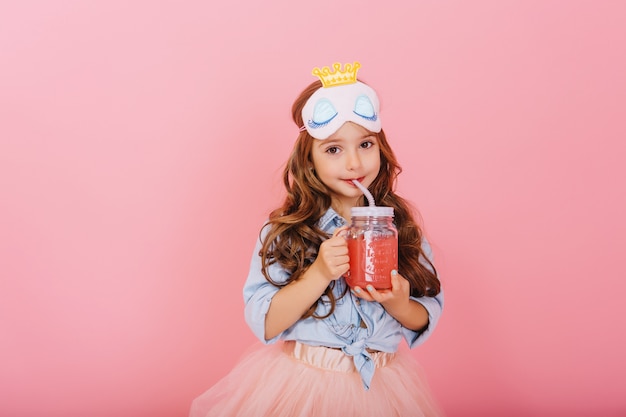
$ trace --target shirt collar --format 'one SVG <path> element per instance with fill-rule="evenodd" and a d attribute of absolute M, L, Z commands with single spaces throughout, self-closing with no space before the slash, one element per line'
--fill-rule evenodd
<path fill-rule="evenodd" d="M 319 227 L 324 231 L 328 232 L 332 229 L 346 225 L 347 221 L 342 217 L 341 217 L 331 206 L 321 218 L 318 223 Z"/>

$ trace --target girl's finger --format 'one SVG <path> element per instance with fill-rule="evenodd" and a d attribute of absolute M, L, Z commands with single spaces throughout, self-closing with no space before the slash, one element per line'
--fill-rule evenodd
<path fill-rule="evenodd" d="M 392 270 L 391 273 L 391 282 L 392 290 L 398 288 L 399 286 L 399 278 L 397 270 Z"/>

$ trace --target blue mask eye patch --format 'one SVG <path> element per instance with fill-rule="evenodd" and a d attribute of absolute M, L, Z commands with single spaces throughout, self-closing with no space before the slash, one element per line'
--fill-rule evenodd
<path fill-rule="evenodd" d="M 307 121 L 307 125 L 312 129 L 317 129 L 321 128 L 325 126 L 333 120 L 338 114 L 331 102 L 328 99 L 322 98 L 315 105 L 313 112 L 312 119 Z"/>
<path fill-rule="evenodd" d="M 366 95 L 362 95 L 356 98 L 355 106 L 353 112 L 359 116 L 369 121 L 375 122 L 377 120 L 378 116 L 370 99 Z"/>

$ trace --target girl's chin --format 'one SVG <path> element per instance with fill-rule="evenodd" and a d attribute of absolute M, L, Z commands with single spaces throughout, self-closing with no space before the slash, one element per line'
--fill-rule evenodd
<path fill-rule="evenodd" d="M 349 207 L 355 206 L 363 195 L 359 190 L 352 192 L 343 192 L 339 193 L 335 192 L 332 193 L 332 198 L 345 206 L 351 206 Z"/>

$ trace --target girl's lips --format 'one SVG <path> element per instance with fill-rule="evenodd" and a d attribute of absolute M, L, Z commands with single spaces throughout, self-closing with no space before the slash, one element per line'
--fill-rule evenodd
<path fill-rule="evenodd" d="M 350 179 L 344 180 L 344 181 L 355 187 L 357 186 L 353 183 L 353 180 L 358 180 L 356 181 L 362 182 L 364 178 L 365 177 L 362 177 L 358 178 Z"/>

